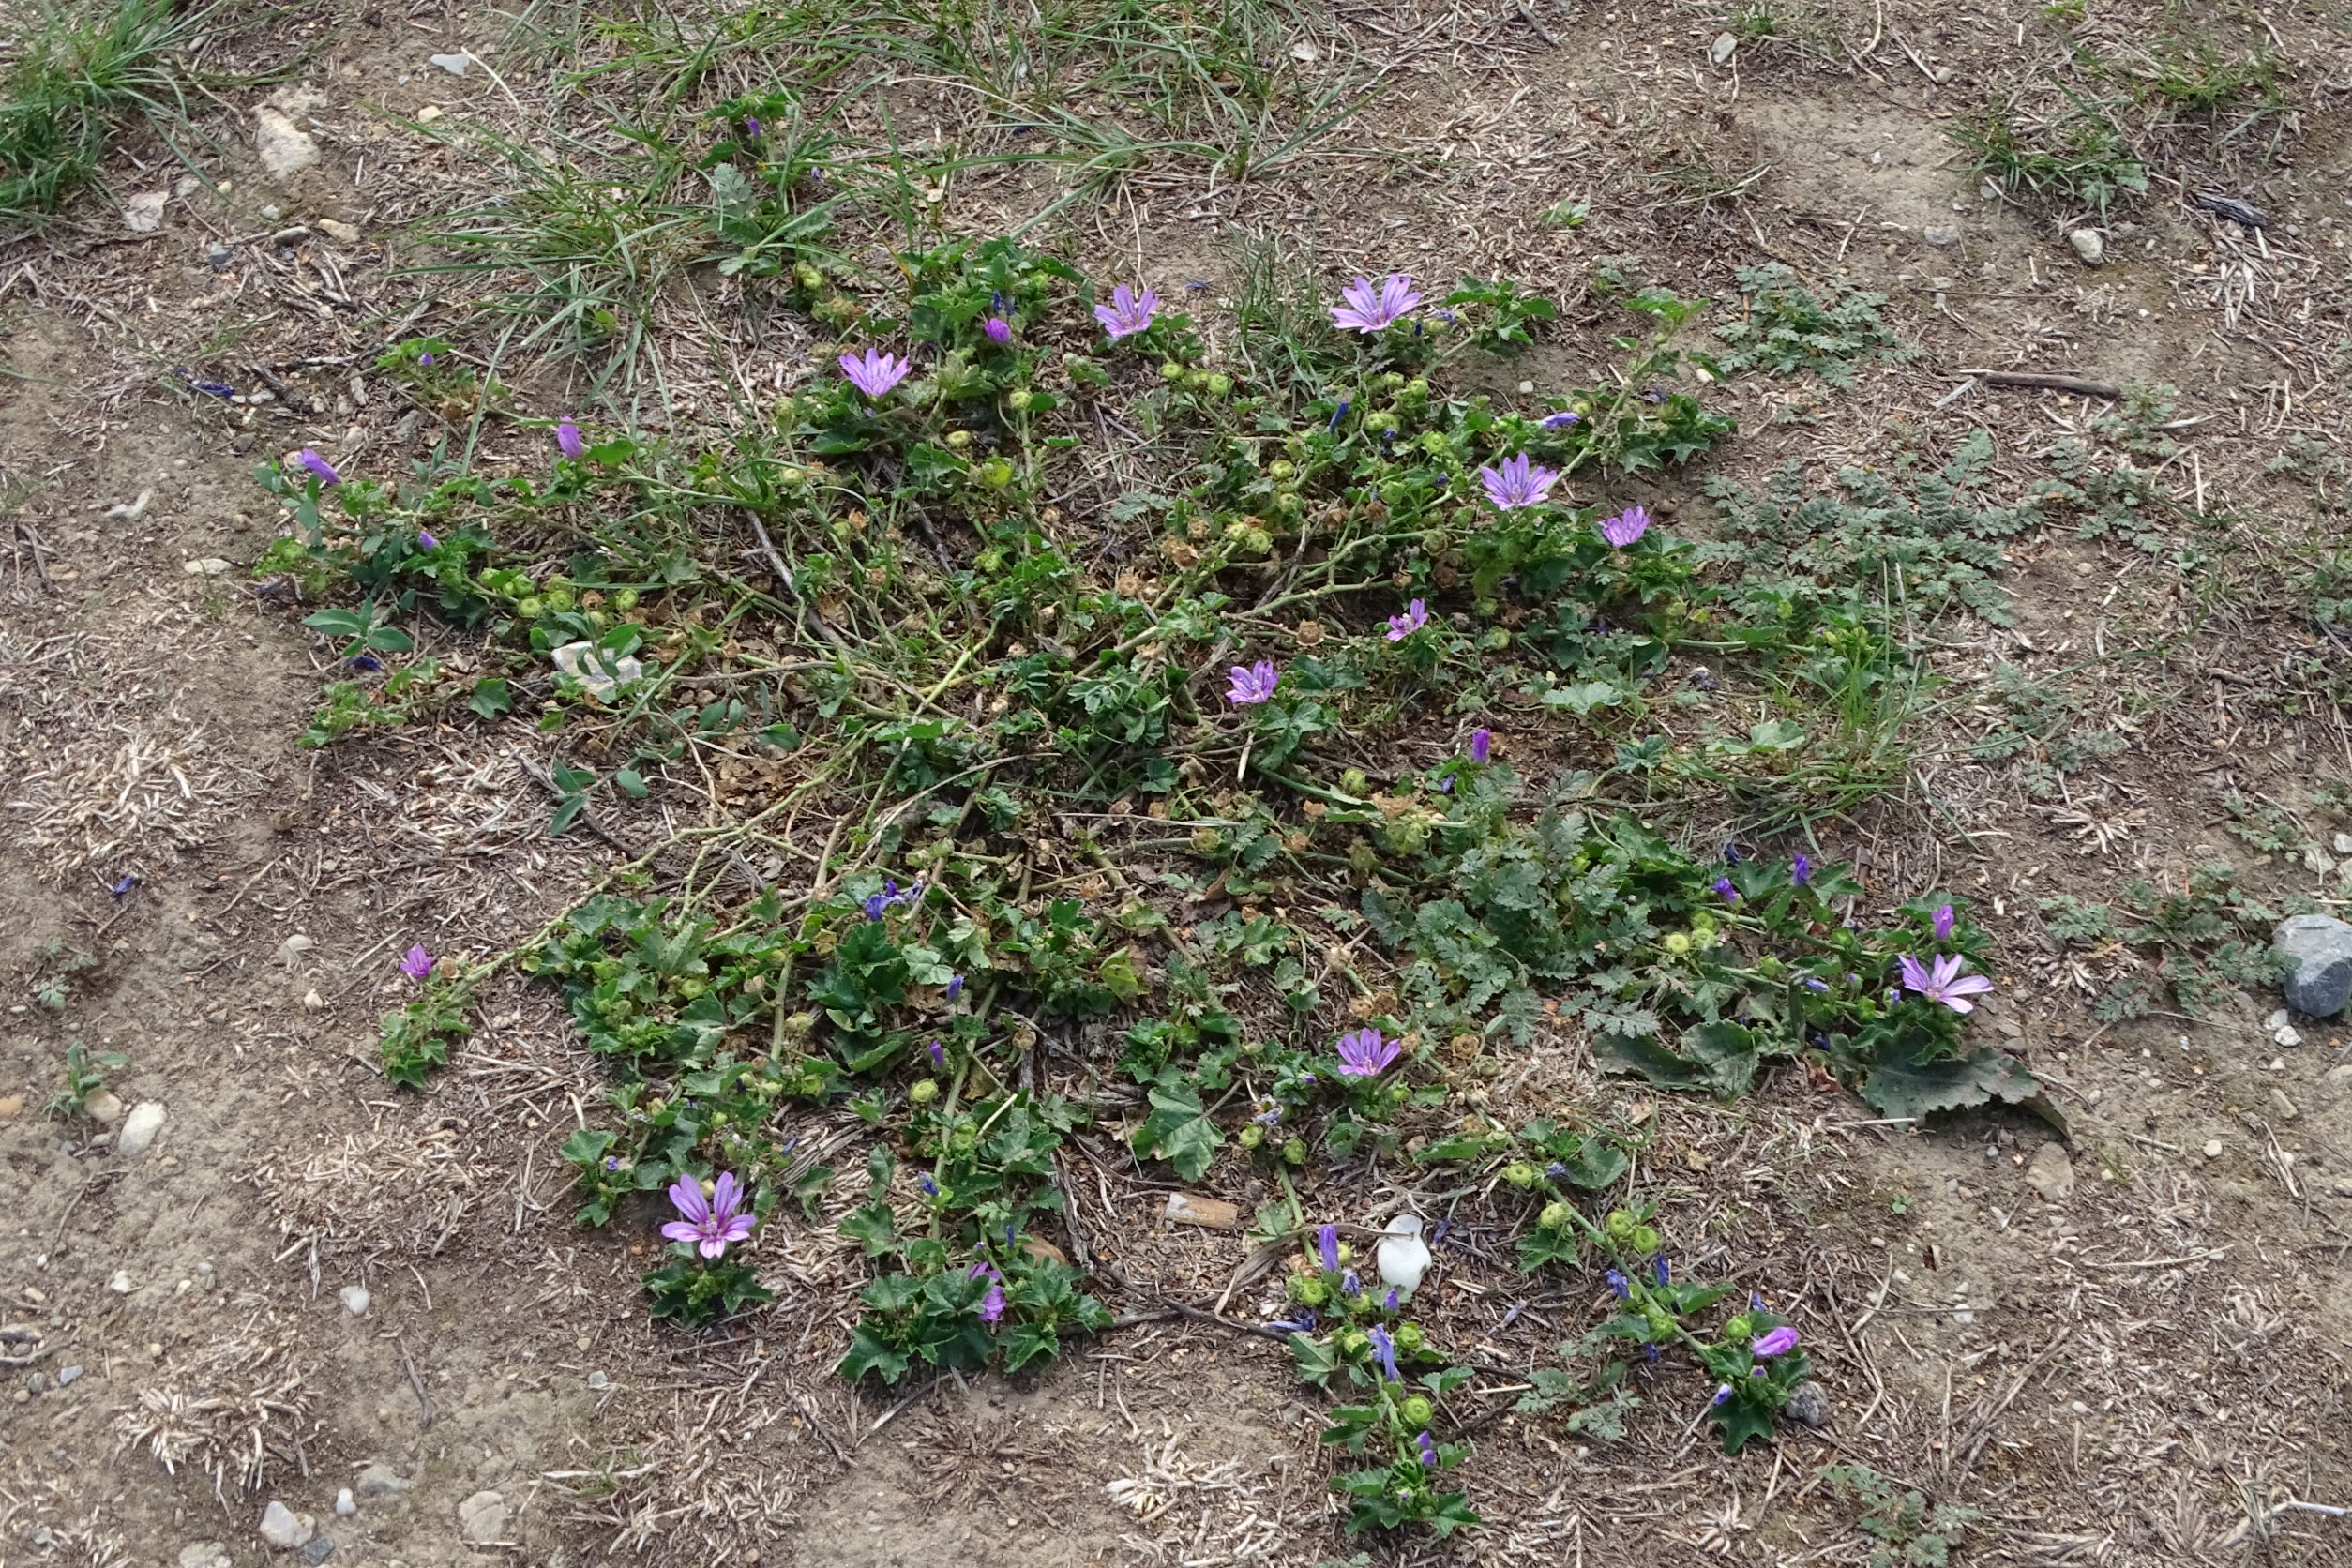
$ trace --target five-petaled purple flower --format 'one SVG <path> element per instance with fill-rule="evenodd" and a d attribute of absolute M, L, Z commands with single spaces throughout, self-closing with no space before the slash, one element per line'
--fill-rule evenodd
<path fill-rule="evenodd" d="M 432 973 L 434 959 L 420 942 L 413 945 L 402 957 L 399 965 L 400 972 L 411 980 L 421 983 Z"/>
<path fill-rule="evenodd" d="M 575 421 L 567 417 L 559 421 L 555 428 L 556 444 L 563 458 L 577 460 L 583 456 L 587 447 L 579 426 Z"/>
<path fill-rule="evenodd" d="M 1413 290 L 1410 273 L 1390 274 L 1376 286 L 1368 278 L 1359 277 L 1342 291 L 1347 305 L 1330 308 L 1334 326 L 1368 335 L 1385 328 L 1422 303 L 1423 296 Z"/>
<path fill-rule="evenodd" d="M 1160 302 L 1155 293 L 1148 287 L 1138 294 L 1124 283 L 1115 286 L 1110 305 L 1095 304 L 1093 312 L 1111 340 L 1144 332 L 1152 324 Z"/>
<path fill-rule="evenodd" d="M 732 1172 L 722 1172 L 716 1177 L 712 1194 L 706 1198 L 697 1181 L 684 1175 L 667 1190 L 669 1199 L 685 1218 L 665 1223 L 661 1234 L 673 1241 L 695 1244 L 703 1259 L 716 1259 L 722 1257 L 728 1244 L 748 1239 L 757 1221 L 747 1211 L 746 1195 Z"/>
<path fill-rule="evenodd" d="M 1727 901 L 1738 901 L 1739 894 L 1735 886 L 1727 877 L 1717 877 L 1711 885 L 1712 889 Z"/>
<path fill-rule="evenodd" d="M 1401 641 L 1426 625 L 1428 618 L 1425 600 L 1414 597 L 1404 612 L 1389 617 L 1387 621 L 1387 641 Z"/>
<path fill-rule="evenodd" d="M 325 459 L 313 450 L 306 447 L 298 453 L 296 462 L 325 484 L 332 485 L 341 482 L 339 473 Z"/>
<path fill-rule="evenodd" d="M 1416 1436 L 1416 1442 L 1421 1463 L 1425 1468 L 1435 1469 L 1440 1463 L 1440 1457 L 1430 1433 L 1425 1429 Z"/>
<path fill-rule="evenodd" d="M 976 1278 L 985 1276 L 991 1281 L 990 1287 L 978 1307 L 978 1314 L 983 1323 L 995 1324 L 1003 1318 L 1006 1304 L 1000 1271 L 986 1262 L 973 1264 L 968 1272 L 968 1277 Z"/>
<path fill-rule="evenodd" d="M 991 315 L 983 323 L 983 331 L 988 339 L 1000 345 L 1009 344 L 1012 339 L 1012 330 L 1009 323 L 1003 316 Z"/>
<path fill-rule="evenodd" d="M 1581 415 L 1574 411 L 1560 411 L 1547 415 L 1538 422 L 1540 427 L 1548 430 L 1563 429 L 1580 422 Z"/>
<path fill-rule="evenodd" d="M 1636 504 L 1604 520 L 1597 527 L 1604 540 L 1614 549 L 1621 550 L 1629 548 L 1642 537 L 1650 526 L 1651 519 L 1645 507 Z"/>
<path fill-rule="evenodd" d="M 1792 882 L 1801 886 L 1810 885 L 1812 867 L 1809 858 L 1803 852 L 1798 852 L 1793 858 L 1791 866 Z"/>
<path fill-rule="evenodd" d="M 1544 504 L 1560 472 L 1532 464 L 1524 453 L 1504 460 L 1500 467 L 1481 466 L 1478 477 L 1488 498 L 1500 510 L 1515 509 Z"/>
<path fill-rule="evenodd" d="M 1376 1325 L 1367 1330 L 1367 1337 L 1380 1362 L 1385 1379 L 1390 1381 L 1402 1381 L 1395 1361 L 1394 1342 L 1385 1329 Z"/>
<path fill-rule="evenodd" d="M 1993 990 L 1993 981 L 1982 975 L 1965 975 L 1960 972 L 1964 960 L 1958 956 L 1938 957 L 1931 969 L 1915 957 L 1906 956 L 1899 959 L 1903 987 L 1963 1014 L 1973 1012 L 1974 1004 L 1968 998 Z"/>
<path fill-rule="evenodd" d="M 1769 1359 L 1782 1355 L 1794 1349 L 1799 1341 L 1799 1332 L 1792 1326 L 1784 1325 L 1773 1329 L 1754 1340 L 1751 1347 L 1752 1355 L 1760 1359 Z"/>
<path fill-rule="evenodd" d="M 1941 905 L 1933 912 L 1932 925 L 1934 938 L 1938 943 L 1950 940 L 1955 924 L 1955 912 L 1950 902 Z"/>
<path fill-rule="evenodd" d="M 1326 1223 L 1318 1228 L 1317 1237 L 1319 1256 L 1325 1272 L 1335 1272 L 1340 1268 L 1336 1224 Z"/>
<path fill-rule="evenodd" d="M 846 354 L 839 356 L 837 362 L 845 376 L 856 388 L 870 398 L 879 400 L 895 388 L 912 370 L 912 360 L 892 355 L 868 346 L 862 358 Z"/>
<path fill-rule="evenodd" d="M 1470 731 L 1469 751 L 1471 761 L 1482 765 L 1487 763 L 1491 758 L 1492 731 L 1489 728 L 1480 727 Z"/>
<path fill-rule="evenodd" d="M 1377 1077 L 1400 1055 L 1400 1043 L 1386 1039 L 1378 1028 L 1366 1028 L 1343 1034 L 1338 1041 L 1339 1071 L 1343 1077 L 1364 1078 Z"/>
<path fill-rule="evenodd" d="M 430 531 L 420 528 L 417 536 L 417 544 L 420 549 L 430 551 L 438 549 L 438 540 Z"/>
<path fill-rule="evenodd" d="M 1272 661 L 1260 660 L 1247 667 L 1235 666 L 1229 669 L 1229 701 L 1237 706 L 1260 704 L 1270 700 L 1276 690 L 1279 675 Z"/>

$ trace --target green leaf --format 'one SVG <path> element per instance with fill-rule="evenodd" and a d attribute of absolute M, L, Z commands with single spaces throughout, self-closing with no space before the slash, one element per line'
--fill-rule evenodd
<path fill-rule="evenodd" d="M 588 797 L 584 794 L 569 794 L 561 799 L 550 821 L 549 830 L 550 837 L 562 836 L 584 811 L 588 804 Z"/>
<path fill-rule="evenodd" d="M 493 677 L 480 680 L 475 684 L 466 702 L 468 708 L 484 718 L 493 720 L 511 711 L 514 706 L 514 700 L 509 684 L 505 679 Z"/>
<path fill-rule="evenodd" d="M 635 768 L 622 768 L 611 776 L 613 784 L 632 800 L 642 800 L 647 797 L 648 789 L 641 774 Z"/>
<path fill-rule="evenodd" d="M 852 1211 L 843 1220 L 838 1229 L 839 1233 L 860 1242 L 867 1258 L 881 1256 L 892 1251 L 897 1242 L 894 1216 L 887 1203 L 874 1202 Z"/>
<path fill-rule="evenodd" d="M 896 1383 L 905 1373 L 911 1364 L 908 1356 L 884 1343 L 862 1321 L 854 1330 L 852 1344 L 837 1367 L 840 1374 L 855 1381 L 870 1372 L 879 1374 L 886 1383 Z"/>
<path fill-rule="evenodd" d="M 1926 1063 L 1888 1060 L 1872 1064 L 1860 1087 L 1861 1098 L 1879 1112 L 1890 1117 L 1919 1117 L 1991 1103 L 2021 1104 L 2042 1094 L 2042 1086 L 2014 1057 L 1989 1048 L 1957 1059 Z"/>

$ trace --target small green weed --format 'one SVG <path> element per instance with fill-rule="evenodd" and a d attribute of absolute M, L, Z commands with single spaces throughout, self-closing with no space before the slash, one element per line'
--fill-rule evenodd
<path fill-rule="evenodd" d="M 130 1058 L 124 1053 L 109 1051 L 91 1053 L 79 1042 L 68 1042 L 66 1052 L 64 1086 L 43 1107 L 44 1114 L 67 1119 L 84 1115 L 87 1099 L 105 1087 L 108 1075 L 128 1066 Z"/>
<path fill-rule="evenodd" d="M 1983 171 L 2011 189 L 2087 204 L 2103 215 L 2119 196 L 2146 194 L 2149 174 L 2111 106 L 2070 93 L 2067 110 L 2054 118 L 2038 121 L 2028 116 L 2014 98 L 1989 104 L 1975 115 L 1955 122 L 1950 134 Z"/>
<path fill-rule="evenodd" d="M 29 224 L 54 211 L 94 179 L 111 137 L 128 120 L 141 119 L 163 133 L 186 121 L 186 69 L 178 57 L 210 18 L 207 10 L 183 10 L 171 0 L 109 0 L 94 6 L 68 6 L 42 0 L 28 31 L 12 40 L 8 65 L 0 72 L 0 220 Z"/>
<path fill-rule="evenodd" d="M 1859 1462 L 1829 1466 L 1821 1476 L 1833 1490 L 1856 1503 L 1862 1511 L 1856 1525 L 1876 1541 L 1868 1559 L 1869 1568 L 1944 1568 L 1953 1549 L 1983 1516 L 1981 1510 L 1951 1502 L 1930 1506 L 1920 1490 L 1901 1488 L 1897 1483 Z"/>
<path fill-rule="evenodd" d="M 1908 358 L 1917 352 L 1905 346 L 1880 318 L 1887 298 L 1881 294 L 1836 286 L 1827 303 L 1805 288 L 1788 266 L 1773 262 L 1762 266 L 1739 268 L 1737 276 L 1746 307 L 1743 318 L 1716 327 L 1716 335 L 1726 346 L 1719 360 L 1726 372 L 1756 368 L 1780 376 L 1808 370 L 1834 387 L 1851 387 L 1858 361 L 1868 354 L 1892 362 Z"/>
<path fill-rule="evenodd" d="M 32 958 L 34 998 L 38 1004 L 52 1013 L 62 1013 L 68 1003 L 73 977 L 98 968 L 99 961 L 96 956 L 70 945 L 63 937 L 51 938 L 35 949 Z"/>
<path fill-rule="evenodd" d="M 2267 941 L 2280 912 L 2248 896 L 2236 886 L 2235 870 L 2225 862 L 2194 867 L 2176 888 L 2135 878 L 2126 884 L 2116 906 L 2062 896 L 2042 901 L 2045 928 L 2079 960 L 2103 959 L 2115 971 L 2110 985 L 2093 1008 L 2098 1018 L 2110 1021 L 2144 1016 L 2155 1009 L 2166 988 L 2180 1011 L 2201 1018 L 2232 991 L 2275 984 L 2287 966 Z M 2132 949 L 2152 951 L 2152 970 L 2131 956 Z"/>

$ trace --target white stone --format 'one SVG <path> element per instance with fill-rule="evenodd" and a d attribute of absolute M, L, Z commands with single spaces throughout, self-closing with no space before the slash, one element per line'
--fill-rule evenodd
<path fill-rule="evenodd" d="M 108 1289 L 115 1294 L 126 1295 L 131 1293 L 135 1287 L 127 1270 L 116 1270 L 110 1279 Z"/>
<path fill-rule="evenodd" d="M 503 1539 L 507 1525 L 507 1507 L 501 1494 L 493 1490 L 483 1490 L 471 1495 L 458 1505 L 458 1515 L 462 1534 L 468 1542 L 478 1545 L 493 1544 Z"/>
<path fill-rule="evenodd" d="M 1730 32 L 1725 32 L 1718 35 L 1711 44 L 1710 53 L 1713 63 L 1720 66 L 1729 63 L 1737 52 L 1738 40 Z"/>
<path fill-rule="evenodd" d="M 2098 230 L 2088 228 L 2075 228 L 2068 232 L 2066 238 L 2085 265 L 2095 266 L 2103 264 L 2104 242 L 2103 236 Z"/>
<path fill-rule="evenodd" d="M 346 1487 L 338 1491 L 334 1505 L 335 1514 L 339 1517 L 350 1517 L 355 1515 L 357 1511 L 355 1500 L 351 1488 Z"/>
<path fill-rule="evenodd" d="M 352 225 L 333 219 L 320 219 L 315 226 L 331 239 L 341 245 L 354 245 L 361 239 L 360 231 Z"/>
<path fill-rule="evenodd" d="M 2224 1145 L 2221 1139 L 2214 1138 L 2208 1141 L 2203 1148 L 2204 1156 L 2209 1159 L 2218 1159 L 2224 1152 Z"/>
<path fill-rule="evenodd" d="M 472 55 L 465 53 L 439 53 L 430 56 L 430 63 L 454 76 L 464 76 L 473 61 Z"/>
<path fill-rule="evenodd" d="M 156 191 L 134 194 L 127 200 L 123 211 L 126 227 L 133 233 L 153 233 L 160 228 L 169 197 L 167 192 Z"/>
<path fill-rule="evenodd" d="M 371 1293 L 362 1285 L 354 1284 L 343 1287 L 339 1293 L 341 1303 L 353 1316 L 364 1316 L 371 1304 Z"/>
<path fill-rule="evenodd" d="M 191 576 L 224 576 L 233 569 L 233 563 L 224 558 L 209 557 L 183 561 L 183 572 Z"/>
<path fill-rule="evenodd" d="M 116 1141 L 117 1153 L 126 1159 L 141 1158 L 154 1143 L 165 1123 L 167 1113 L 164 1106 L 158 1102 L 143 1101 L 133 1107 L 125 1121 Z"/>
<path fill-rule="evenodd" d="M 316 143 L 280 110 L 266 106 L 256 111 L 256 149 L 265 170 L 273 176 L 283 180 L 318 163 L 320 155 Z"/>
<path fill-rule="evenodd" d="M 310 1515 L 294 1514 L 280 1501 L 273 1499 L 266 1506 L 259 1530 L 264 1540 L 282 1549 L 295 1549 L 307 1545 L 315 1533 L 314 1521 Z"/>
<path fill-rule="evenodd" d="M 177 1559 L 178 1568 L 234 1568 L 233 1560 L 225 1545 L 218 1542 L 204 1542 L 191 1544 L 182 1548 Z"/>

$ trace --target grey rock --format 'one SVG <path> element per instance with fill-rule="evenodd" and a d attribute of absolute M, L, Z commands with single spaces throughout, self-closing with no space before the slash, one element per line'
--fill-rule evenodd
<path fill-rule="evenodd" d="M 298 1548 L 310 1541 L 315 1533 L 314 1522 L 310 1515 L 294 1514 L 279 1500 L 272 1500 L 266 1507 L 258 1531 L 264 1540 L 282 1549 Z"/>
<path fill-rule="evenodd" d="M 2083 264 L 2089 266 L 2098 266 L 2103 262 L 2104 239 L 2098 230 L 2088 228 L 2076 228 L 2067 232 L 2067 239 Z"/>
<path fill-rule="evenodd" d="M 177 1559 L 178 1568 L 234 1568 L 233 1560 L 225 1545 L 218 1542 L 192 1543 L 182 1548 Z"/>
<path fill-rule="evenodd" d="M 465 76 L 473 61 L 471 55 L 463 53 L 440 53 L 430 56 L 430 63 L 454 76 Z"/>
<path fill-rule="evenodd" d="M 1786 1410 L 1790 1418 L 1808 1427 L 1819 1428 L 1828 1425 L 1832 1411 L 1832 1403 L 1826 1392 L 1817 1381 L 1807 1381 L 1792 1391 Z"/>
<path fill-rule="evenodd" d="M 302 1561 L 313 1566 L 323 1562 L 335 1551 L 334 1543 L 326 1536 L 318 1536 L 309 1542 L 299 1553 Z"/>
<path fill-rule="evenodd" d="M 1737 51 L 1739 41 L 1730 32 L 1725 32 L 1718 35 L 1711 47 L 1711 58 L 1715 65 L 1722 66 L 1730 62 Z"/>
<path fill-rule="evenodd" d="M 356 1478 L 356 1489 L 359 1496 L 365 1498 L 396 1498 L 410 1489 L 411 1483 L 389 1465 L 375 1463 L 363 1468 Z"/>
<path fill-rule="evenodd" d="M 471 1495 L 459 1504 L 457 1511 L 462 1535 L 469 1543 L 479 1545 L 493 1544 L 503 1539 L 507 1525 L 507 1507 L 501 1494 L 493 1490 L 483 1490 Z"/>
<path fill-rule="evenodd" d="M 116 1153 L 125 1159 L 137 1159 L 143 1155 L 154 1143 L 166 1120 L 166 1108 L 158 1102 L 145 1101 L 134 1106 L 125 1120 L 117 1138 Z"/>
<path fill-rule="evenodd" d="M 57 1384 L 61 1389 L 69 1386 L 84 1375 L 84 1368 L 76 1364 L 60 1368 L 56 1376 Z"/>
<path fill-rule="evenodd" d="M 2036 1152 L 2027 1168 L 2026 1178 L 2028 1184 L 2047 1201 L 2058 1202 L 2071 1196 L 2074 1185 L 2074 1177 L 2070 1161 L 2063 1148 L 2056 1142 L 2046 1142 Z"/>
<path fill-rule="evenodd" d="M 1922 232 L 1922 238 L 1928 246 L 1939 249 L 1948 249 L 1961 244 L 1962 233 L 1957 225 L 1929 225 Z"/>
<path fill-rule="evenodd" d="M 204 253 L 205 264 L 214 271 L 226 271 L 234 263 L 234 253 L 233 249 L 224 243 L 215 241 L 207 244 Z"/>
<path fill-rule="evenodd" d="M 285 179 L 317 164 L 321 156 L 315 141 L 280 110 L 266 106 L 256 111 L 256 150 L 265 170 L 275 178 Z"/>
<path fill-rule="evenodd" d="M 2296 963 L 2283 984 L 2284 999 L 2297 1011 L 2317 1018 L 2333 1017 L 2352 1002 L 2352 925 L 2326 915 L 2299 914 L 2282 922 L 2274 931 L 2272 947 Z"/>

